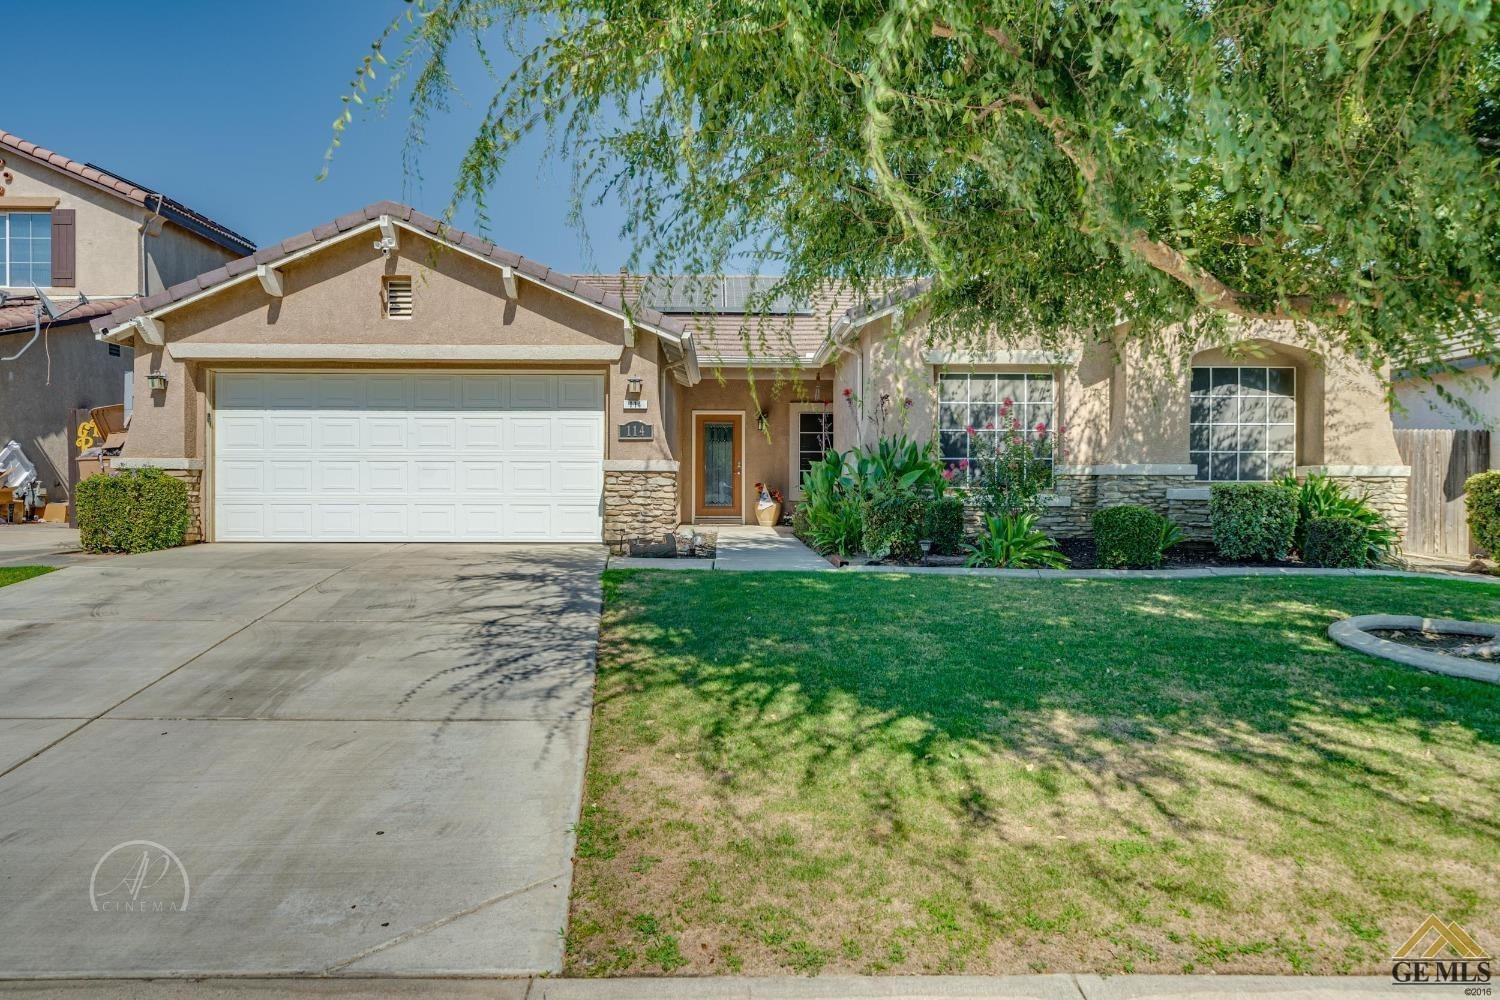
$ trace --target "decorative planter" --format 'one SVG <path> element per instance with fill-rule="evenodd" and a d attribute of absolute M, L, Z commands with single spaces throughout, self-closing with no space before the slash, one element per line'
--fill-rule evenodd
<path fill-rule="evenodd" d="M 769 504 L 757 504 L 756 511 L 756 518 L 759 525 L 772 528 L 780 522 L 782 514 L 782 504 L 773 502 Z"/>

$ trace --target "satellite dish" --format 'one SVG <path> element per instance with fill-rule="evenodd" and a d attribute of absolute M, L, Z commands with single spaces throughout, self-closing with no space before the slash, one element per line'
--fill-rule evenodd
<path fill-rule="evenodd" d="M 41 311 L 50 321 L 54 322 L 70 312 L 88 303 L 86 296 L 80 293 L 78 297 L 78 301 L 64 309 L 60 309 L 38 286 L 32 285 L 37 297 Z"/>

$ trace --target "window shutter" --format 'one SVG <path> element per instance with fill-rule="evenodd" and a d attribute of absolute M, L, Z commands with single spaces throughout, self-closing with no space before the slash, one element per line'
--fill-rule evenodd
<path fill-rule="evenodd" d="M 56 287 L 73 287 L 76 283 L 76 240 L 75 209 L 54 209 L 51 213 L 51 284 Z"/>

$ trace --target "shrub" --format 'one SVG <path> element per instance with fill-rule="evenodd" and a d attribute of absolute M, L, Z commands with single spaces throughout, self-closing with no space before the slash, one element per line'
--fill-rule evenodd
<path fill-rule="evenodd" d="M 862 540 L 864 551 L 874 560 L 916 561 L 921 555 L 919 542 L 925 535 L 927 501 L 916 491 L 898 486 L 881 486 L 866 498 L 862 510 L 863 529 Z"/>
<path fill-rule="evenodd" d="M 1364 527 L 1365 553 L 1361 565 L 1372 565 L 1388 561 L 1396 548 L 1397 537 L 1382 515 L 1369 504 L 1367 495 L 1353 496 L 1338 482 L 1320 474 L 1312 474 L 1300 483 L 1293 477 L 1285 477 L 1278 482 L 1298 491 L 1298 515 L 1293 547 L 1307 560 L 1307 528 L 1314 519 L 1340 517 L 1358 522 Z"/>
<path fill-rule="evenodd" d="M 1298 514 L 1298 491 L 1281 482 L 1219 483 L 1211 486 L 1210 517 L 1214 544 L 1227 558 L 1272 561 L 1283 559 L 1292 551 Z"/>
<path fill-rule="evenodd" d="M 1162 564 L 1164 551 L 1182 540 L 1182 533 L 1174 522 L 1153 510 L 1142 505 L 1125 504 L 1100 509 L 1090 518 L 1099 564 L 1109 568 L 1155 568 Z"/>
<path fill-rule="evenodd" d="M 1500 559 L 1500 469 L 1473 475 L 1465 482 L 1465 494 L 1470 528 L 1478 544 L 1493 558 Z"/>
<path fill-rule="evenodd" d="M 961 496 L 948 495 L 934 498 L 927 503 L 924 536 L 932 541 L 934 552 L 951 555 L 961 553 L 963 549 L 965 522 L 965 503 Z"/>
<path fill-rule="evenodd" d="M 987 515 L 975 544 L 966 546 L 969 556 L 966 564 L 970 566 L 1006 568 L 1065 568 L 1069 561 L 1058 549 L 1055 541 L 1035 526 L 1036 515 L 1030 514 Z"/>
<path fill-rule="evenodd" d="M 1313 566 L 1350 568 L 1366 566 L 1369 527 L 1360 520 L 1345 516 L 1335 515 L 1311 519 L 1306 526 L 1304 545 L 1302 552 L 1304 562 Z"/>
<path fill-rule="evenodd" d="M 188 488 L 185 483 L 159 469 L 144 468 L 91 476 L 79 483 L 74 497 L 81 544 L 87 551 L 138 553 L 179 546 L 184 543 L 190 520 Z"/>

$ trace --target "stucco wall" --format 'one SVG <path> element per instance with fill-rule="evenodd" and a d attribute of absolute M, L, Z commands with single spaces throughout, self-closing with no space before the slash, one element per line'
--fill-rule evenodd
<path fill-rule="evenodd" d="M 1189 370 L 1193 364 L 1291 365 L 1298 370 L 1298 464 L 1384 467 L 1400 465 L 1379 375 L 1349 358 L 1323 356 L 1290 324 L 1253 324 L 1243 331 L 1249 354 L 1231 352 L 1169 332 L 1149 346 L 1123 332 L 1073 348 L 1067 364 L 946 364 L 941 371 L 990 370 L 1053 371 L 1057 393 L 1056 427 L 1060 428 L 1064 464 L 1078 466 L 1109 464 L 1183 465 L 1189 461 Z M 906 427 L 913 436 L 928 438 L 936 426 L 936 378 L 940 368 L 926 362 L 927 345 L 918 321 L 894 337 L 890 318 L 873 323 L 838 359 L 833 388 L 840 395 L 848 387 L 861 405 L 862 419 L 836 429 L 837 447 L 846 448 L 879 435 L 881 395 L 889 394 L 892 413 L 909 397 L 913 402 Z M 1042 345 L 998 342 L 965 351 L 973 360 L 1003 352 L 1042 350 Z M 901 429 L 887 417 L 884 434 Z"/>
<path fill-rule="evenodd" d="M 1396 384 L 1396 395 L 1399 406 L 1391 415 L 1396 428 L 1429 429 L 1491 429 L 1490 468 L 1500 468 L 1500 373 L 1492 366 L 1480 366 L 1461 375 L 1445 374 L 1435 375 L 1431 383 L 1413 379 Z M 1437 385 L 1456 396 L 1466 399 L 1475 412 L 1468 413 L 1438 395 Z"/>
<path fill-rule="evenodd" d="M 173 359 L 170 347 L 179 344 L 294 344 L 473 345 L 621 347 L 624 336 L 619 319 L 522 279 L 517 302 L 503 297 L 500 269 L 403 231 L 400 249 L 387 258 L 371 247 L 372 240 L 355 238 L 282 268 L 283 297 L 271 297 L 254 278 L 161 317 L 168 348 L 141 347 L 135 366 L 136 417 L 127 446 L 129 457 L 204 459 L 207 369 L 254 367 L 370 367 L 368 363 L 218 362 L 210 364 Z M 635 347 L 624 347 L 619 363 L 443 364 L 415 361 L 389 364 L 397 367 L 530 368 L 606 371 L 606 458 L 626 460 L 672 460 L 674 438 L 663 432 L 662 360 L 659 342 L 649 333 L 638 332 Z M 387 319 L 382 304 L 382 277 L 399 274 L 413 277 L 414 307 L 411 319 Z M 638 416 L 657 426 L 653 441 L 616 441 L 618 424 Z M 622 403 L 632 376 L 639 377 L 646 413 L 625 412 Z M 165 393 L 149 393 L 144 379 L 154 369 L 169 376 Z"/>
<path fill-rule="evenodd" d="M 7 211 L 6 201 L 23 198 L 58 198 L 56 207 L 75 210 L 77 279 L 75 288 L 57 290 L 61 296 L 81 291 L 93 299 L 136 295 L 139 288 L 139 237 L 143 210 L 117 197 L 80 182 L 63 173 L 35 164 L 16 154 L 1 154 L 15 179 L 6 186 L 6 196 L 0 199 L 0 211 Z M 40 208 L 19 211 L 46 211 Z"/>
<path fill-rule="evenodd" d="M 780 381 L 773 375 L 750 379 L 726 371 L 720 379 L 710 370 L 698 385 L 679 392 L 677 448 L 682 460 L 679 489 L 683 522 L 693 521 L 693 493 L 698 479 L 693 444 L 694 425 L 693 414 L 697 411 L 731 411 L 744 413 L 744 453 L 742 501 L 744 519 L 752 521 L 755 500 L 753 484 L 758 481 L 787 493 L 792 478 L 791 461 L 792 403 L 833 399 L 833 386 L 826 370 L 819 372 L 784 372 Z M 835 437 L 841 425 L 847 423 L 847 410 L 840 401 L 833 404 Z M 769 427 L 764 431 L 757 426 L 756 415 L 763 410 L 769 417 Z"/>
<path fill-rule="evenodd" d="M 39 340 L 16 361 L 0 364 L 0 445 L 15 439 L 38 469 L 39 479 L 53 501 L 66 498 L 69 478 L 68 461 L 72 410 L 124 402 L 124 376 L 132 367 L 131 350 L 123 347 L 119 357 L 110 356 L 107 345 L 95 340 L 88 324 L 74 324 L 51 330 L 45 343 Z M 0 356 L 18 351 L 31 336 L 30 332 L 0 335 Z M 48 352 L 51 360 L 50 385 L 48 379 Z"/>
<path fill-rule="evenodd" d="M 230 260 L 237 259 L 238 254 L 183 228 L 167 223 L 154 235 L 148 235 L 146 242 L 146 294 L 151 294 L 215 269 Z"/>

